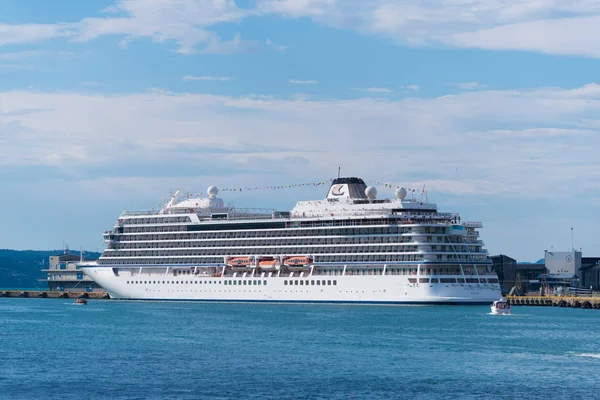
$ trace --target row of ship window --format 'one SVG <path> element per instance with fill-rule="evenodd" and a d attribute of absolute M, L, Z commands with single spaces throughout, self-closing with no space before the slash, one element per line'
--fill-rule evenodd
<path fill-rule="evenodd" d="M 223 257 L 197 256 L 191 256 L 187 254 L 181 257 L 173 256 L 166 257 L 152 256 L 115 256 L 111 253 L 105 253 L 99 261 L 102 264 L 174 264 L 195 264 L 199 263 L 212 264 L 223 264 Z M 417 254 L 408 255 L 396 253 L 392 254 L 349 254 L 327 255 L 319 254 L 315 255 L 315 262 L 339 263 L 372 262 L 418 262 L 423 261 L 423 255 Z M 464 262 L 485 262 L 487 256 L 483 255 L 481 256 L 465 256 L 461 257 L 457 256 L 437 256 L 437 261 Z M 291 252 L 286 254 L 295 254 Z"/>
<path fill-rule="evenodd" d="M 256 254 L 269 254 L 278 255 L 301 254 L 333 254 L 337 253 L 344 254 L 384 253 L 386 252 L 401 253 L 417 252 L 418 246 L 392 246 L 384 245 L 376 246 L 368 245 L 370 246 L 359 247 L 355 246 L 333 247 L 262 247 L 218 248 L 208 249 L 196 248 L 187 250 L 173 249 L 156 249 L 132 250 L 121 250 L 117 249 L 112 251 L 106 252 L 105 256 L 115 257 L 154 256 L 202 256 L 217 255 L 226 256 Z"/>
<path fill-rule="evenodd" d="M 179 280 L 175 281 L 152 281 L 130 280 L 132 281 L 126 280 L 127 284 L 214 284 L 235 285 L 267 285 L 267 280 L 229 280 L 219 281 L 221 280 L 213 281 L 204 281 L 200 280 L 180 281 Z"/>
<path fill-rule="evenodd" d="M 405 224 L 408 222 L 404 219 L 398 218 L 371 218 L 369 219 L 346 219 L 330 220 L 308 221 L 291 221 L 287 223 L 286 227 L 303 228 L 328 227 L 351 226 L 367 226 L 378 225 L 391 226 Z M 119 219 L 118 223 L 124 225 L 162 224 L 167 223 L 173 224 L 178 223 L 191 222 L 190 216 L 168 217 L 164 217 L 137 218 Z M 413 215 L 411 223 L 441 223 L 446 224 L 451 222 L 447 219 L 439 218 L 432 220 L 432 216 L 423 216 Z M 228 223 L 235 223 L 236 219 L 229 219 L 222 221 Z M 207 219 L 202 221 L 214 223 L 215 219 Z M 442 227 L 428 227 L 431 229 L 445 229 Z M 265 222 L 272 219 L 263 218 Z M 244 223 L 248 221 L 247 220 L 238 221 Z"/>
<path fill-rule="evenodd" d="M 333 245 L 354 246 L 358 247 L 368 245 L 383 246 L 387 245 L 398 246 L 406 246 L 412 243 L 417 244 L 422 244 L 417 240 L 399 236 L 382 237 L 349 238 L 308 239 L 302 240 L 285 239 L 285 241 L 270 240 L 253 240 L 249 242 L 238 241 L 234 239 L 227 239 L 227 241 L 171 241 L 134 242 L 128 243 L 118 242 L 111 244 L 112 249 L 159 249 L 182 248 L 190 249 L 207 248 L 222 248 L 267 246 L 271 247 L 282 246 L 331 246 Z M 455 248 L 467 249 L 471 251 L 479 251 L 482 244 L 466 243 L 455 243 L 446 245 L 435 245 L 431 246 L 431 250 L 435 250 L 448 251 Z"/>
<path fill-rule="evenodd" d="M 398 244 L 393 245 L 385 244 L 375 245 L 369 244 L 367 245 L 351 245 L 339 246 L 315 245 L 303 247 L 299 246 L 281 247 L 277 246 L 261 247 L 246 247 L 242 246 L 234 247 L 221 247 L 205 248 L 201 247 L 183 248 L 185 249 L 162 247 L 158 248 L 148 247 L 138 249 L 134 249 L 118 246 L 112 249 L 108 249 L 110 253 L 115 254 L 119 253 L 129 255 L 151 255 L 160 252 L 164 254 L 181 255 L 202 255 L 223 254 L 221 255 L 238 254 L 242 255 L 249 254 L 269 254 L 274 251 L 278 253 L 354 253 L 377 252 L 412 252 L 417 251 L 418 246 Z"/>
<path fill-rule="evenodd" d="M 205 281 L 200 280 L 180 281 L 145 281 L 137 280 L 125 281 L 129 284 L 212 284 L 237 285 L 247 285 L 252 286 L 263 285 L 267 285 L 268 280 L 255 280 L 246 279 L 242 280 Z M 483 278 L 408 278 L 409 283 L 495 283 L 499 283 L 498 279 L 494 278 L 487 279 Z M 314 286 L 337 285 L 337 280 L 317 280 L 311 279 L 301 280 L 288 280 L 284 280 L 284 285 L 309 285 Z"/>
<path fill-rule="evenodd" d="M 337 280 L 289 280 L 284 280 L 284 285 L 316 285 L 337 285 Z"/>
<path fill-rule="evenodd" d="M 176 223 L 180 223 L 191 222 L 191 218 L 188 216 L 160 216 L 162 217 L 137 218 L 133 218 L 119 219 L 118 222 L 120 224 L 149 224 Z"/>
<path fill-rule="evenodd" d="M 410 228 L 405 228 L 393 226 L 374 226 L 366 228 L 359 226 L 340 228 L 319 228 L 311 229 L 293 228 L 233 230 L 216 230 L 202 231 L 201 225 L 178 225 L 156 226 L 148 225 L 146 226 L 119 226 L 116 233 L 143 233 L 166 232 L 183 232 L 190 233 L 187 227 L 194 227 L 194 233 L 208 235 L 207 237 L 223 237 L 227 238 L 252 237 L 293 236 L 334 235 L 356 235 L 379 234 L 395 234 L 410 233 L 433 234 L 445 234 L 445 228 L 414 227 Z"/>
<path fill-rule="evenodd" d="M 329 236 L 298 238 L 278 237 L 265 239 L 245 238 L 240 239 L 230 238 L 215 240 L 206 239 L 169 241 L 163 239 L 146 242 L 144 241 L 133 241 L 129 243 L 122 243 L 120 247 L 129 248 L 166 247 L 219 247 L 238 246 L 243 245 L 247 246 L 298 245 L 341 245 L 346 244 L 350 245 L 391 243 L 395 244 L 404 243 L 419 242 L 410 237 L 397 235 L 389 235 L 385 236 L 375 235 L 367 235 L 363 236 L 352 236 L 348 237 L 336 236 Z M 470 245 L 467 243 L 457 243 L 452 246 L 463 245 Z M 126 242 L 122 240 L 118 242 Z"/>
<path fill-rule="evenodd" d="M 175 264 L 175 265 L 200 263 L 223 265 L 223 257 L 212 257 L 200 256 L 192 258 L 190 257 L 170 257 L 166 258 L 156 257 L 141 257 L 137 256 L 127 257 L 111 257 L 104 254 L 98 262 L 103 265 L 110 264 L 126 265 L 129 264 L 141 265 L 154 264 Z M 343 264 L 353 262 L 419 262 L 423 260 L 422 256 L 418 255 L 412 255 L 408 256 L 396 254 L 376 254 L 374 255 L 354 255 L 350 256 L 342 255 L 321 255 L 315 256 L 315 262 L 327 262 Z"/>
<path fill-rule="evenodd" d="M 499 283 L 498 279 L 492 278 L 488 279 L 482 278 L 417 278 L 408 278 L 410 283 L 470 283 Z"/>
<path fill-rule="evenodd" d="M 110 233 L 109 236 L 115 241 L 148 241 L 161 240 L 165 241 L 188 240 L 212 240 L 235 239 L 262 239 L 275 240 L 279 239 L 322 238 L 341 238 L 348 241 L 365 238 L 374 237 L 383 239 L 390 237 L 395 239 L 404 234 L 408 234 L 413 233 L 412 237 L 419 238 L 425 237 L 424 242 L 434 242 L 428 234 L 408 231 L 404 232 L 396 232 L 393 230 L 384 230 L 377 232 L 357 232 L 341 233 L 330 230 L 321 232 L 296 230 L 278 231 L 261 231 L 255 230 L 251 231 L 228 232 L 218 231 L 207 233 L 182 232 L 176 233 L 154 233 L 128 234 Z M 460 236 L 460 240 L 466 243 L 481 243 L 477 239 L 477 235 L 466 236 Z M 445 235 L 436 236 L 439 240 L 443 239 L 447 243 L 458 243 L 459 238 L 450 238 Z"/>

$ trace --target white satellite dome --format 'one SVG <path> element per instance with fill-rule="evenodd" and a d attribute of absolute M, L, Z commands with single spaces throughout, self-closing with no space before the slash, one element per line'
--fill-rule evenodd
<path fill-rule="evenodd" d="M 375 187 L 371 186 L 370 186 L 365 189 L 365 194 L 370 200 L 375 199 L 377 194 L 377 190 Z"/>
<path fill-rule="evenodd" d="M 219 191 L 217 187 L 215 186 L 211 186 L 207 189 L 207 193 L 210 199 L 216 197 Z"/>
<path fill-rule="evenodd" d="M 407 195 L 407 190 L 404 188 L 397 188 L 395 192 L 396 197 L 401 200 L 405 199 L 405 198 Z"/>

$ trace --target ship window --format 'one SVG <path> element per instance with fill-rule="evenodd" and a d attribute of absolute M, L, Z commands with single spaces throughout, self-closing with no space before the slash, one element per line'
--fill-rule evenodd
<path fill-rule="evenodd" d="M 320 280 L 317 280 L 316 283 L 318 285 L 320 285 Z"/>
<path fill-rule="evenodd" d="M 322 285 L 326 285 L 326 281 L 324 280 L 322 280 Z"/>
<path fill-rule="evenodd" d="M 243 282 L 243 285 L 247 285 L 247 283 L 245 279 Z"/>
<path fill-rule="evenodd" d="M 264 285 L 267 285 L 267 280 L 264 280 Z"/>
<path fill-rule="evenodd" d="M 311 280 L 311 285 L 314 285 L 315 283 L 315 281 L 313 280 Z"/>
<path fill-rule="evenodd" d="M 333 280 L 333 285 L 337 285 L 337 280 Z"/>
<path fill-rule="evenodd" d="M 299 283 L 301 284 L 299 285 L 304 285 L 304 281 L 302 280 L 301 279 Z"/>
<path fill-rule="evenodd" d="M 288 284 L 287 280 L 284 280 L 284 285 L 287 285 Z"/>
<path fill-rule="evenodd" d="M 258 284 L 259 285 L 261 285 L 261 281 L 259 279 Z"/>
<path fill-rule="evenodd" d="M 236 280 L 233 280 L 233 285 L 237 285 Z"/>
<path fill-rule="evenodd" d="M 298 285 L 298 280 L 295 280 L 294 283 L 294 285 Z"/>
<path fill-rule="evenodd" d="M 228 285 L 228 281 L 224 281 L 226 282 L 223 284 Z"/>
<path fill-rule="evenodd" d="M 327 285 L 331 285 L 331 280 L 328 280 L 327 283 Z"/>

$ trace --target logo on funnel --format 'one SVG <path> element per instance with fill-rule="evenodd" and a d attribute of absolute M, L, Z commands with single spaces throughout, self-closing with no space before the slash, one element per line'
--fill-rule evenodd
<path fill-rule="evenodd" d="M 344 184 L 339 184 L 337 185 L 333 185 L 331 189 L 331 194 L 335 196 L 341 196 L 345 194 L 345 193 L 343 190 Z"/>

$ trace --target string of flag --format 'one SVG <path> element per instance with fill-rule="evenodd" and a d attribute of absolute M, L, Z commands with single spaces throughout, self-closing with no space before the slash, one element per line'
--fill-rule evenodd
<path fill-rule="evenodd" d="M 329 180 L 314 182 L 306 183 L 292 184 L 272 186 L 248 187 L 229 188 L 219 189 L 221 191 L 239 192 L 246 191 L 269 190 L 277 190 L 293 188 L 297 187 L 314 186 L 319 186 L 329 184 L 333 181 L 330 178 Z"/>
<path fill-rule="evenodd" d="M 411 193 L 420 192 L 423 194 L 425 193 L 425 186 L 424 184 L 422 189 L 420 189 L 408 188 L 404 186 L 398 185 L 382 182 L 377 181 L 373 181 L 372 183 L 386 187 L 392 189 L 399 189 L 404 188 L 407 192 Z"/>
<path fill-rule="evenodd" d="M 321 181 L 304 183 L 280 185 L 268 186 L 244 187 L 220 188 L 219 191 L 224 192 L 240 192 L 253 191 L 274 190 L 278 190 L 302 187 L 314 187 L 324 185 L 328 185 L 332 183 L 333 179 L 329 179 Z M 391 189 L 405 189 L 409 193 L 418 193 L 425 194 L 425 184 L 422 189 L 418 189 L 410 188 L 400 185 L 377 181 L 370 181 L 371 184 L 379 185 Z M 194 196 L 201 196 L 198 194 L 186 193 L 187 197 Z"/>

